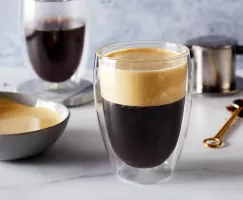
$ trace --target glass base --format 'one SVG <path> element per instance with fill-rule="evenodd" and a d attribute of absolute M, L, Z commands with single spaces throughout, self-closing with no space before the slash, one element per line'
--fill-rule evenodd
<path fill-rule="evenodd" d="M 169 164 L 166 162 L 157 167 L 145 169 L 141 168 L 136 168 L 129 166 L 125 164 L 118 170 L 117 174 L 120 179 L 127 182 L 132 183 L 145 184 L 149 184 L 160 183 L 166 181 L 170 178 L 172 174 Z"/>
<path fill-rule="evenodd" d="M 83 79 L 80 83 L 81 84 L 77 84 L 71 81 L 68 81 L 60 83 L 52 83 L 43 81 L 39 79 L 35 79 L 33 80 L 29 80 L 20 84 L 17 88 L 17 92 L 27 93 L 30 94 L 35 95 L 41 98 L 46 99 L 60 103 L 70 107 L 72 106 L 76 106 L 90 102 L 93 100 L 93 85 L 90 81 L 86 80 Z"/>

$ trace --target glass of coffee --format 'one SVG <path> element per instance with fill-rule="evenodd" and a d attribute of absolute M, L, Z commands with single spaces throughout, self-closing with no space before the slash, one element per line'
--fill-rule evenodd
<path fill-rule="evenodd" d="M 162 181 L 170 177 L 175 168 L 181 152 L 187 129 L 190 115 L 191 101 L 192 72 L 191 70 L 189 50 L 186 46 L 158 41 L 141 41 L 137 42 L 129 42 L 113 44 L 101 47 L 97 50 L 94 71 L 94 94 L 98 119 L 104 142 L 110 159 L 118 176 L 124 180 L 136 183 L 154 183 Z"/>
<path fill-rule="evenodd" d="M 29 92 L 53 99 L 55 95 L 65 96 L 65 94 L 73 94 L 80 89 L 77 81 L 72 79 L 74 74 L 78 71 L 82 58 L 85 38 L 85 32 L 86 18 L 85 13 L 84 0 L 21 0 L 21 29 L 24 36 L 24 40 L 25 46 L 24 50 L 27 63 L 31 66 L 35 73 L 40 79 L 33 80 L 22 85 L 19 90 L 23 92 Z"/>

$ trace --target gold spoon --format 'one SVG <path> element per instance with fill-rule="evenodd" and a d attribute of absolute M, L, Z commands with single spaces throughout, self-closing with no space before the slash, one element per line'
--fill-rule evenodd
<path fill-rule="evenodd" d="M 216 135 L 212 138 L 206 138 L 203 142 L 204 146 L 211 148 L 219 148 L 221 147 L 223 142 L 222 141 L 222 137 L 227 129 L 228 129 L 234 120 L 239 114 L 242 111 L 243 107 L 243 99 L 238 99 L 233 102 L 233 106 L 236 108 L 229 119 L 228 120 Z"/>

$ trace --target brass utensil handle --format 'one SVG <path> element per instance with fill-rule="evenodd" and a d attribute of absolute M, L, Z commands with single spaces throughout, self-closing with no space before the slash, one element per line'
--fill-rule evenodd
<path fill-rule="evenodd" d="M 222 136 L 232 123 L 234 120 L 238 115 L 242 109 L 243 107 L 238 107 L 232 114 L 230 118 L 228 120 L 220 130 L 216 136 L 214 137 L 217 138 L 221 139 Z"/>
<path fill-rule="evenodd" d="M 243 108 L 243 107 L 238 107 L 232 114 L 230 118 L 228 120 L 215 136 L 212 138 L 208 138 L 203 141 L 203 143 L 206 147 L 215 148 L 220 148 L 222 145 L 222 141 L 221 139 L 226 130 L 228 129 L 234 120 L 238 115 Z"/>
<path fill-rule="evenodd" d="M 218 138 L 214 138 L 216 137 L 212 138 L 206 138 L 203 142 L 204 146 L 212 148 L 220 148 L 222 144 L 222 140 Z"/>

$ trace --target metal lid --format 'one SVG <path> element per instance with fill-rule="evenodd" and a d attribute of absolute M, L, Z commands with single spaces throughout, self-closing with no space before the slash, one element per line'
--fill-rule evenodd
<path fill-rule="evenodd" d="M 237 45 L 238 41 L 236 39 L 224 36 L 216 35 L 206 35 L 208 36 L 203 36 L 195 38 L 188 40 L 186 44 L 189 46 L 198 46 L 208 48 L 217 49 L 221 48 L 230 47 Z"/>

